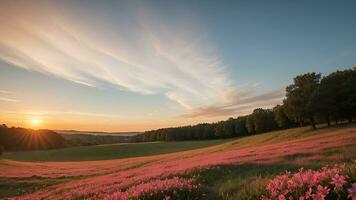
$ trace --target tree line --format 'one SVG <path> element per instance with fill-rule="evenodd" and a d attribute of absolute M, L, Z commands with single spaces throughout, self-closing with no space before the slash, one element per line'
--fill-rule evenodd
<path fill-rule="evenodd" d="M 1 150 L 10 151 L 34 150 L 54 149 L 64 147 L 65 140 L 62 136 L 57 133 L 53 131 L 47 130 L 35 130 L 22 128 L 12 127 L 8 127 L 4 124 L 0 126 L 0 146 Z"/>
<path fill-rule="evenodd" d="M 256 108 L 251 114 L 214 123 L 204 123 L 191 126 L 186 126 L 170 128 L 163 128 L 155 130 L 147 131 L 133 138 L 133 142 L 164 141 L 197 140 L 238 137 L 239 136 L 244 136 L 293 127 L 310 125 L 312 128 L 316 128 L 316 124 L 321 123 L 326 123 L 330 126 L 332 121 L 336 123 L 343 121 L 352 122 L 356 115 L 356 66 L 355 68 L 344 70 L 338 70 L 324 77 L 319 73 L 312 72 L 300 75 L 295 77 L 292 84 L 286 87 L 286 96 L 281 105 L 277 105 L 271 109 Z"/>

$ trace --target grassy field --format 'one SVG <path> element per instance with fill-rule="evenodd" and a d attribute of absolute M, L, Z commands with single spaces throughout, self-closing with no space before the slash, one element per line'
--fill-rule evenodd
<path fill-rule="evenodd" d="M 221 144 L 232 140 L 206 140 L 204 141 L 193 141 L 171 142 L 162 142 L 144 143 L 122 144 L 99 145 L 95 146 L 86 146 L 52 150 L 30 151 L 20 152 L 16 152 L 4 153 L 3 158 L 12 160 L 37 162 L 40 161 L 81 161 L 104 160 L 135 157 L 156 155 L 161 154 L 177 152 L 190 150 L 216 145 Z"/>
<path fill-rule="evenodd" d="M 263 164 L 252 163 L 248 163 L 233 165 L 222 165 L 207 169 L 200 169 L 188 174 L 187 177 L 195 176 L 199 177 L 199 182 L 205 185 L 209 188 L 211 199 L 232 200 L 246 200 L 259 199 L 260 195 L 264 193 L 265 186 L 270 179 L 286 171 L 290 171 L 294 172 L 301 168 L 308 169 L 319 169 L 324 166 L 327 165 L 331 166 L 335 164 L 346 163 L 351 163 L 356 157 L 356 144 L 333 148 L 328 148 L 316 153 L 302 153 L 294 154 L 282 157 L 282 159 L 276 162 Z"/>
<path fill-rule="evenodd" d="M 99 194 L 103 191 L 110 191 L 114 188 L 125 188 L 129 184 L 135 184 L 135 180 L 153 179 L 159 177 L 177 175 L 183 177 L 197 177 L 198 182 L 205 186 L 208 192 L 207 199 L 235 200 L 240 199 L 257 199 L 264 191 L 265 186 L 270 178 L 287 170 L 295 171 L 301 167 L 315 169 L 319 168 L 326 164 L 332 165 L 338 163 L 351 163 L 356 157 L 356 124 L 344 124 L 339 126 L 327 127 L 321 127 L 317 130 L 312 130 L 307 127 L 276 131 L 247 137 L 228 140 L 194 141 L 185 142 L 151 143 L 97 146 L 83 147 L 49 151 L 21 152 L 6 154 L 4 160 L 0 160 L 0 198 L 29 193 L 33 193 L 30 198 L 44 197 L 48 194 L 55 199 L 61 199 L 64 195 L 76 196 L 78 191 L 87 191 L 88 195 Z M 10 159 L 30 161 L 80 161 L 78 162 L 17 162 L 5 159 Z M 40 188 L 45 193 L 36 193 Z M 155 155 L 148 157 L 137 157 L 135 156 Z M 82 161 L 84 160 L 98 160 L 96 161 Z M 126 159 L 113 159 L 115 158 L 128 158 Z M 96 188 L 90 188 L 94 184 Z M 84 197 L 78 195 L 78 199 Z"/>

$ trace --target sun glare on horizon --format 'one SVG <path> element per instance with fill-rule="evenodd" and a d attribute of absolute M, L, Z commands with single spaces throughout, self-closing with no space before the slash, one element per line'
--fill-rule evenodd
<path fill-rule="evenodd" d="M 42 122 L 43 121 L 37 118 L 33 118 L 32 120 L 31 118 L 31 125 L 35 126 L 39 126 Z"/>

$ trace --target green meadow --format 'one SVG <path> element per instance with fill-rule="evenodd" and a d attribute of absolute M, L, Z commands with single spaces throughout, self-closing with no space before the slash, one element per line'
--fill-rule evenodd
<path fill-rule="evenodd" d="M 224 139 L 226 140 L 221 139 L 217 140 L 188 141 L 172 142 L 162 142 L 140 143 L 111 144 L 105 145 L 87 146 L 75 147 L 51 150 L 28 151 L 18 152 L 11 152 L 3 154 L 3 158 L 12 160 L 33 162 L 46 161 L 82 161 L 105 160 L 124 158 L 147 156 L 191 150 L 221 144 L 232 140 Z"/>
<path fill-rule="evenodd" d="M 266 145 L 273 145 L 281 142 L 294 141 L 307 141 L 306 138 L 314 137 L 323 138 L 328 137 L 328 133 L 334 133 L 339 130 L 341 134 L 353 134 L 355 129 L 346 129 L 356 127 L 355 123 L 351 124 L 342 124 L 329 127 L 322 125 L 317 130 L 313 130 L 309 127 L 296 128 L 271 132 L 245 137 L 226 140 L 189 141 L 175 142 L 160 142 L 104 145 L 76 147 L 53 150 L 18 152 L 12 152 L 4 154 L 2 158 L 11 160 L 35 162 L 46 161 L 74 161 L 107 160 L 114 159 L 156 155 L 210 147 L 209 149 L 202 150 L 202 152 L 209 153 L 256 147 Z M 184 177 L 197 177 L 197 181 L 204 185 L 207 195 L 207 199 L 234 200 L 247 200 L 258 199 L 265 191 L 265 187 L 268 181 L 275 176 L 286 171 L 296 171 L 301 168 L 310 169 L 319 169 L 323 166 L 344 163 L 350 165 L 355 158 L 356 152 L 356 141 L 353 137 L 351 143 L 331 148 L 325 148 L 317 152 L 304 152 L 283 156 L 279 159 L 268 163 L 251 163 L 247 162 L 239 164 L 218 165 L 208 168 L 195 169 L 179 176 Z M 21 181 L 14 179 L 3 179 L 3 184 L 0 184 L 0 197 L 16 196 L 28 192 L 32 192 L 44 187 L 72 181 L 76 179 L 83 179 L 88 177 L 84 175 L 83 176 L 48 179 L 32 177 L 28 181 Z M 351 175 L 351 179 L 356 179 L 356 173 L 354 170 Z"/>

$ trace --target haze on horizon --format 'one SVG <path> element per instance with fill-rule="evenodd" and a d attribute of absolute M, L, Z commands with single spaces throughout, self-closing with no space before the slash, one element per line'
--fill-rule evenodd
<path fill-rule="evenodd" d="M 284 88 L 298 74 L 314 71 L 326 74 L 332 71 L 353 67 L 356 62 L 356 5 L 355 1 L 330 2 L 320 1 L 223 1 L 101 1 L 10 1 L 4 0 L 0 6 L 0 122 L 8 125 L 38 128 L 104 131 L 136 131 L 222 120 L 232 116 L 248 114 L 256 107 L 269 108 L 281 102 L 284 96 Z"/>

